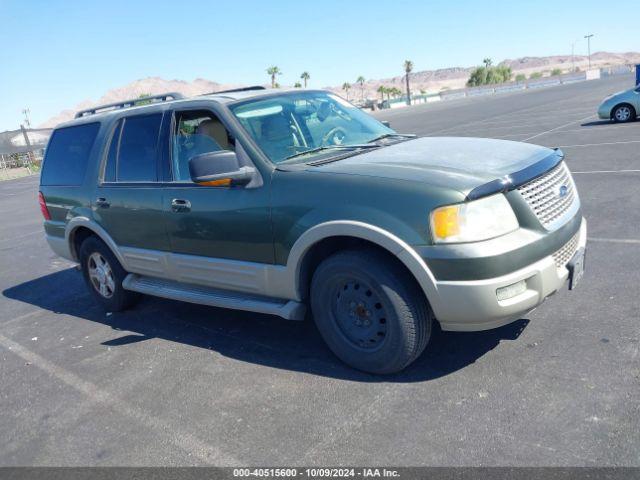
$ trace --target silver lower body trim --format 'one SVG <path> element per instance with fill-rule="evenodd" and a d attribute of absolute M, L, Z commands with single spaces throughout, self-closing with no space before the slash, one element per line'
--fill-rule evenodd
<path fill-rule="evenodd" d="M 277 299 L 215 289 L 208 287 L 149 277 L 133 274 L 129 274 L 123 282 L 123 288 L 132 291 L 154 296 L 192 303 L 254 312 L 275 315 L 291 320 L 304 320 L 306 306 L 304 304 L 291 300 Z"/>

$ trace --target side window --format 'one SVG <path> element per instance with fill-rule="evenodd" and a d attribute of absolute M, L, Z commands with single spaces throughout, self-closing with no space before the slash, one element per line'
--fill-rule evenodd
<path fill-rule="evenodd" d="M 74 186 L 81 185 L 84 179 L 90 153 L 99 129 L 100 123 L 90 123 L 81 125 L 57 129 L 53 134 L 47 147 L 41 181 L 41 185 L 67 185 Z"/>
<path fill-rule="evenodd" d="M 190 181 L 189 160 L 195 156 L 215 151 L 235 149 L 235 141 L 220 120 L 210 111 L 198 111 L 175 112 L 175 129 L 172 135 L 172 169 L 174 181 Z"/>
<path fill-rule="evenodd" d="M 157 166 L 158 140 L 162 117 L 162 113 L 128 117 L 122 123 L 116 167 L 116 182 L 134 182 L 157 181 Z"/>

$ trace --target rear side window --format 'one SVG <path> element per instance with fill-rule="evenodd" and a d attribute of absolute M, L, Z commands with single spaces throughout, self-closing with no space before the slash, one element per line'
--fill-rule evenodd
<path fill-rule="evenodd" d="M 162 118 L 162 113 L 156 114 L 130 117 L 124 118 L 124 123 L 117 127 L 111 146 L 105 171 L 107 177 L 113 169 L 112 162 L 116 162 L 115 172 L 117 182 L 138 182 L 157 181 L 157 168 L 158 140 Z M 117 155 L 112 155 L 113 148 L 118 148 Z M 119 133 L 119 143 L 116 139 Z"/>
<path fill-rule="evenodd" d="M 49 142 L 46 153 L 41 178 L 41 185 L 59 185 L 76 186 L 81 185 L 85 177 L 89 156 L 98 132 L 100 123 L 90 123 L 81 125 L 57 129 L 53 134 Z"/>

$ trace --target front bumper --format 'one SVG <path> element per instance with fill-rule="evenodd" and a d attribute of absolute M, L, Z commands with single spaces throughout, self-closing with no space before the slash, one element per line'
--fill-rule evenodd
<path fill-rule="evenodd" d="M 549 255 L 534 263 L 504 276 L 487 279 L 468 281 L 436 281 L 437 296 L 429 299 L 435 315 L 439 321 L 443 330 L 458 331 L 477 331 L 499 327 L 517 319 L 539 305 L 549 296 L 561 288 L 567 281 L 569 273 L 565 266 L 558 267 L 553 255 Z M 510 299 L 498 300 L 496 290 L 522 280 L 526 282 L 526 290 Z M 587 231 L 586 221 L 583 217 L 577 237 L 575 250 L 586 247 Z"/>
<path fill-rule="evenodd" d="M 611 113 L 612 107 L 613 106 L 608 103 L 604 103 L 600 105 L 598 109 L 597 114 L 600 119 L 604 119 L 608 120 L 611 119 Z"/>

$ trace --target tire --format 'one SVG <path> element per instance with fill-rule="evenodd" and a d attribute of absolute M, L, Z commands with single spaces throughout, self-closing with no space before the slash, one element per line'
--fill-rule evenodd
<path fill-rule="evenodd" d="M 88 288 L 101 305 L 109 312 L 116 312 L 124 310 L 133 305 L 139 296 L 135 293 L 125 290 L 122 286 L 122 282 L 128 273 L 123 268 L 115 256 L 105 243 L 94 235 L 84 240 L 81 245 L 79 255 L 82 272 Z"/>
<path fill-rule="evenodd" d="M 324 260 L 317 268 L 312 278 L 310 298 L 314 320 L 323 338 L 331 350 L 345 363 L 357 369 L 374 374 L 390 374 L 400 371 L 415 360 L 424 350 L 431 336 L 433 315 L 424 295 L 409 274 L 384 253 L 372 249 L 360 251 L 349 250 L 338 252 Z"/>
<path fill-rule="evenodd" d="M 620 104 L 615 107 L 612 111 L 611 116 L 612 120 L 617 123 L 624 123 L 636 120 L 636 112 L 633 106 L 628 104 Z"/>

